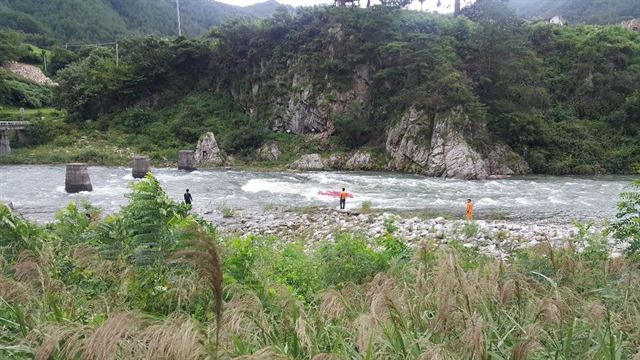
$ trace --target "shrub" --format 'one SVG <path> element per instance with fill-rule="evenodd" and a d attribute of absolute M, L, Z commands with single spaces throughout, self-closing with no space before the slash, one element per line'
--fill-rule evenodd
<path fill-rule="evenodd" d="M 628 242 L 629 246 L 626 251 L 631 255 L 640 253 L 640 180 L 636 180 L 631 184 L 630 191 L 624 192 L 620 195 L 620 200 L 617 205 L 617 213 L 615 219 L 607 230 L 620 242 Z"/>
<path fill-rule="evenodd" d="M 324 268 L 323 271 L 325 283 L 330 286 L 348 282 L 360 284 L 373 277 L 376 273 L 385 269 L 389 264 L 364 241 L 360 239 L 347 236 L 339 236 L 335 244 L 323 244 L 318 251 L 317 255 Z"/>
<path fill-rule="evenodd" d="M 366 214 L 371 212 L 372 210 L 372 203 L 370 200 L 366 200 L 362 202 L 361 207 L 361 212 Z"/>
<path fill-rule="evenodd" d="M 223 204 L 219 209 L 224 219 L 225 218 L 233 218 L 235 215 L 235 210 L 225 204 Z"/>
<path fill-rule="evenodd" d="M 463 232 L 464 234 L 467 239 L 475 238 L 478 234 L 479 228 L 478 224 L 474 222 L 469 222 L 464 225 Z"/>

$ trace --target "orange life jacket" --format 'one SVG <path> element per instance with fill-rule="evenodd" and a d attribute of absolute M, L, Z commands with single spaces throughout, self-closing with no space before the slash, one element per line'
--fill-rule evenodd
<path fill-rule="evenodd" d="M 348 196 L 348 193 L 343 191 L 343 192 L 340 193 L 340 199 L 342 200 L 346 200 Z"/>
<path fill-rule="evenodd" d="M 473 214 L 474 210 L 474 207 L 473 203 L 467 203 L 467 214 Z"/>

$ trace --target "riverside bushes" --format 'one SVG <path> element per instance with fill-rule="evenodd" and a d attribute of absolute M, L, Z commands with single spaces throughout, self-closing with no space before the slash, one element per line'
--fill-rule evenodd
<path fill-rule="evenodd" d="M 131 201 L 120 213 L 101 218 L 90 205 L 72 205 L 61 211 L 54 223 L 43 226 L 22 219 L 4 206 L 0 206 L 0 243 L 4 263 L 0 275 L 0 355 L 10 359 L 64 359 L 87 358 L 118 359 L 160 358 L 181 359 L 462 359 L 614 359 L 631 358 L 640 351 L 640 274 L 638 264 L 624 258 L 610 259 L 599 254 L 601 244 L 588 240 L 588 231 L 582 231 L 577 240 L 586 244 L 588 250 L 578 254 L 573 247 L 553 248 L 545 244 L 514 254 L 506 261 L 486 257 L 460 243 L 441 248 L 426 240 L 412 250 L 390 231 L 375 245 L 355 234 L 339 234 L 336 241 L 305 249 L 302 243 L 284 244 L 277 239 L 248 236 L 225 238 L 208 224 L 187 212 L 185 207 L 168 199 L 152 175 L 132 188 Z"/>

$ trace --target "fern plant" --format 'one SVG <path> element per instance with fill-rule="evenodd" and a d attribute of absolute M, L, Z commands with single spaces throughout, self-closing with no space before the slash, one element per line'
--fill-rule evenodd
<path fill-rule="evenodd" d="M 126 250 L 130 255 L 134 263 L 138 265 L 148 265 L 163 259 L 168 253 L 172 251 L 182 235 L 180 228 L 184 228 L 185 223 L 194 221 L 188 219 L 188 209 L 185 205 L 177 203 L 168 197 L 161 187 L 158 181 L 152 174 L 148 174 L 143 180 L 132 185 L 132 192 L 129 196 L 130 202 L 122 211 L 123 227 L 127 235 L 126 237 L 130 243 L 126 244 Z"/>

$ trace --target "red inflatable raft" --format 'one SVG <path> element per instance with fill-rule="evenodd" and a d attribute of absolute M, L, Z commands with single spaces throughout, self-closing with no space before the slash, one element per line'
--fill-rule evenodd
<path fill-rule="evenodd" d="M 319 195 L 328 196 L 339 198 L 341 193 L 340 191 L 322 191 L 318 193 Z M 354 198 L 354 195 L 350 193 L 348 193 L 347 196 L 349 198 Z"/>

